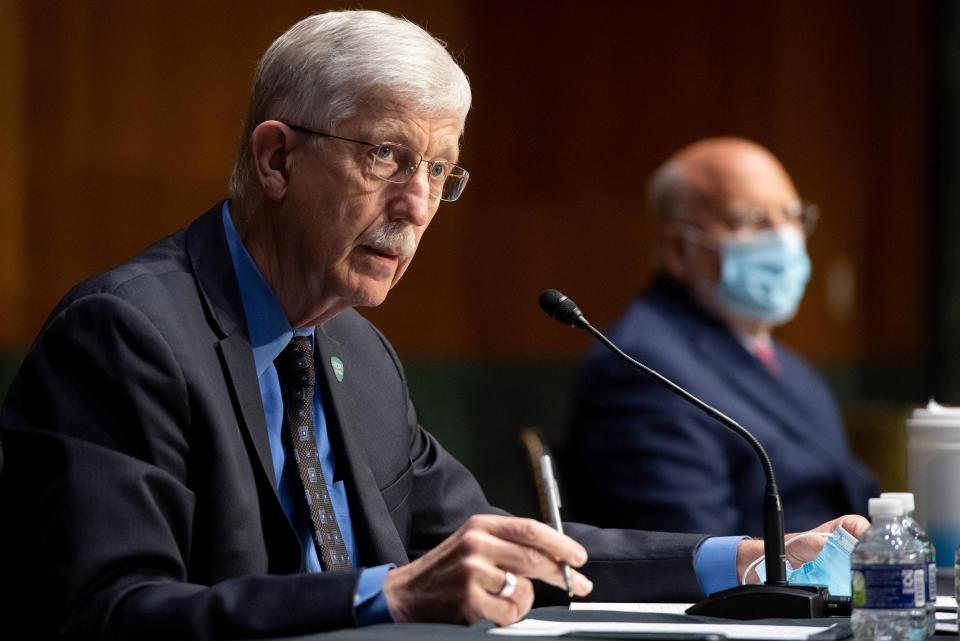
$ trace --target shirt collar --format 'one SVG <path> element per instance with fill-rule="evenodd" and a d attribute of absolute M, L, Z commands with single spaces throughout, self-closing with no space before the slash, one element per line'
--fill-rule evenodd
<path fill-rule="evenodd" d="M 279 301 L 246 249 L 232 221 L 229 201 L 225 201 L 222 208 L 222 218 L 232 262 L 236 274 L 247 323 L 258 379 L 274 361 L 287 345 L 294 335 L 313 335 L 315 328 L 293 330 Z"/>
<path fill-rule="evenodd" d="M 735 334 L 743 346 L 752 354 L 756 354 L 758 349 L 773 349 L 774 345 L 770 334 L 765 332 L 757 335 L 751 335 L 734 330 Z"/>

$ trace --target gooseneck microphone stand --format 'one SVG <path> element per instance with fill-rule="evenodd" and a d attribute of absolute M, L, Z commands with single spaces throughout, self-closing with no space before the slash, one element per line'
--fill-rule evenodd
<path fill-rule="evenodd" d="M 738 619 L 779 618 L 819 618 L 842 613 L 842 604 L 830 598 L 826 588 L 819 586 L 789 586 L 786 580 L 783 511 L 771 461 L 759 441 L 747 430 L 732 419 L 665 377 L 629 356 L 589 323 L 573 301 L 558 291 L 550 289 L 543 292 L 539 299 L 540 306 L 548 315 L 565 325 L 585 330 L 621 358 L 642 371 L 715 420 L 747 441 L 760 460 L 766 479 L 766 486 L 763 507 L 763 533 L 765 557 L 766 581 L 762 584 L 742 585 L 710 595 L 687 610 L 688 614 Z"/>

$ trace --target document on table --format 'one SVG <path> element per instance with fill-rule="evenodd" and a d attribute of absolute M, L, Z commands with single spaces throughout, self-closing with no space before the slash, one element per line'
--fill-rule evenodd
<path fill-rule="evenodd" d="M 957 609 L 957 603 L 955 597 L 938 596 L 936 604 L 936 631 L 952 634 L 957 634 L 958 630 Z"/>
<path fill-rule="evenodd" d="M 687 608 L 691 607 L 693 603 L 643 603 L 611 602 L 571 602 L 570 611 L 609 611 L 639 613 L 672 614 L 684 614 Z"/>
<path fill-rule="evenodd" d="M 606 622 L 567 622 L 526 619 L 509 626 L 489 629 L 489 633 L 497 635 L 530 636 L 559 636 L 574 633 L 694 634 L 711 635 L 723 635 L 728 639 L 784 641 L 803 641 L 812 635 L 827 631 L 831 626 L 796 626 L 740 624 L 666 623 Z"/>

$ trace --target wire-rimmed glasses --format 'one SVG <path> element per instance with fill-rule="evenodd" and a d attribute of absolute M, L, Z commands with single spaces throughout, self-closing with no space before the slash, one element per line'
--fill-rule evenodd
<path fill-rule="evenodd" d="M 814 204 L 801 200 L 796 200 L 791 203 L 779 208 L 775 211 L 761 207 L 751 207 L 732 209 L 726 223 L 736 233 L 750 234 L 774 227 L 779 220 L 797 224 L 808 237 L 813 232 L 819 218 L 819 208 Z"/>
<path fill-rule="evenodd" d="M 456 201 L 462 193 L 469 178 L 469 171 L 449 161 L 443 160 L 426 160 L 420 153 L 401 143 L 389 142 L 374 143 L 335 135 L 284 122 L 291 129 L 305 133 L 369 146 L 373 149 L 369 171 L 378 178 L 393 183 L 407 183 L 423 163 L 427 164 L 431 197 L 439 197 L 441 201 L 451 202 Z"/>

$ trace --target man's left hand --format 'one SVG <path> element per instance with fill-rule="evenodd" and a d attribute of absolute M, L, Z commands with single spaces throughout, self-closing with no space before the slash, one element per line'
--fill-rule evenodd
<path fill-rule="evenodd" d="M 786 550 L 787 557 L 793 567 L 798 567 L 803 564 L 814 559 L 820 552 L 827 537 L 805 537 L 790 545 Z M 858 540 L 871 524 L 867 519 L 859 515 L 846 515 L 827 522 L 809 531 L 831 534 L 837 527 L 841 526 Z M 742 580 L 743 574 L 746 569 L 751 563 L 764 554 L 763 540 L 743 540 L 737 549 L 737 574 L 738 580 Z M 747 581 L 755 581 L 759 579 L 753 571 Z M 798 533 L 786 534 L 786 541 L 793 537 Z"/>

